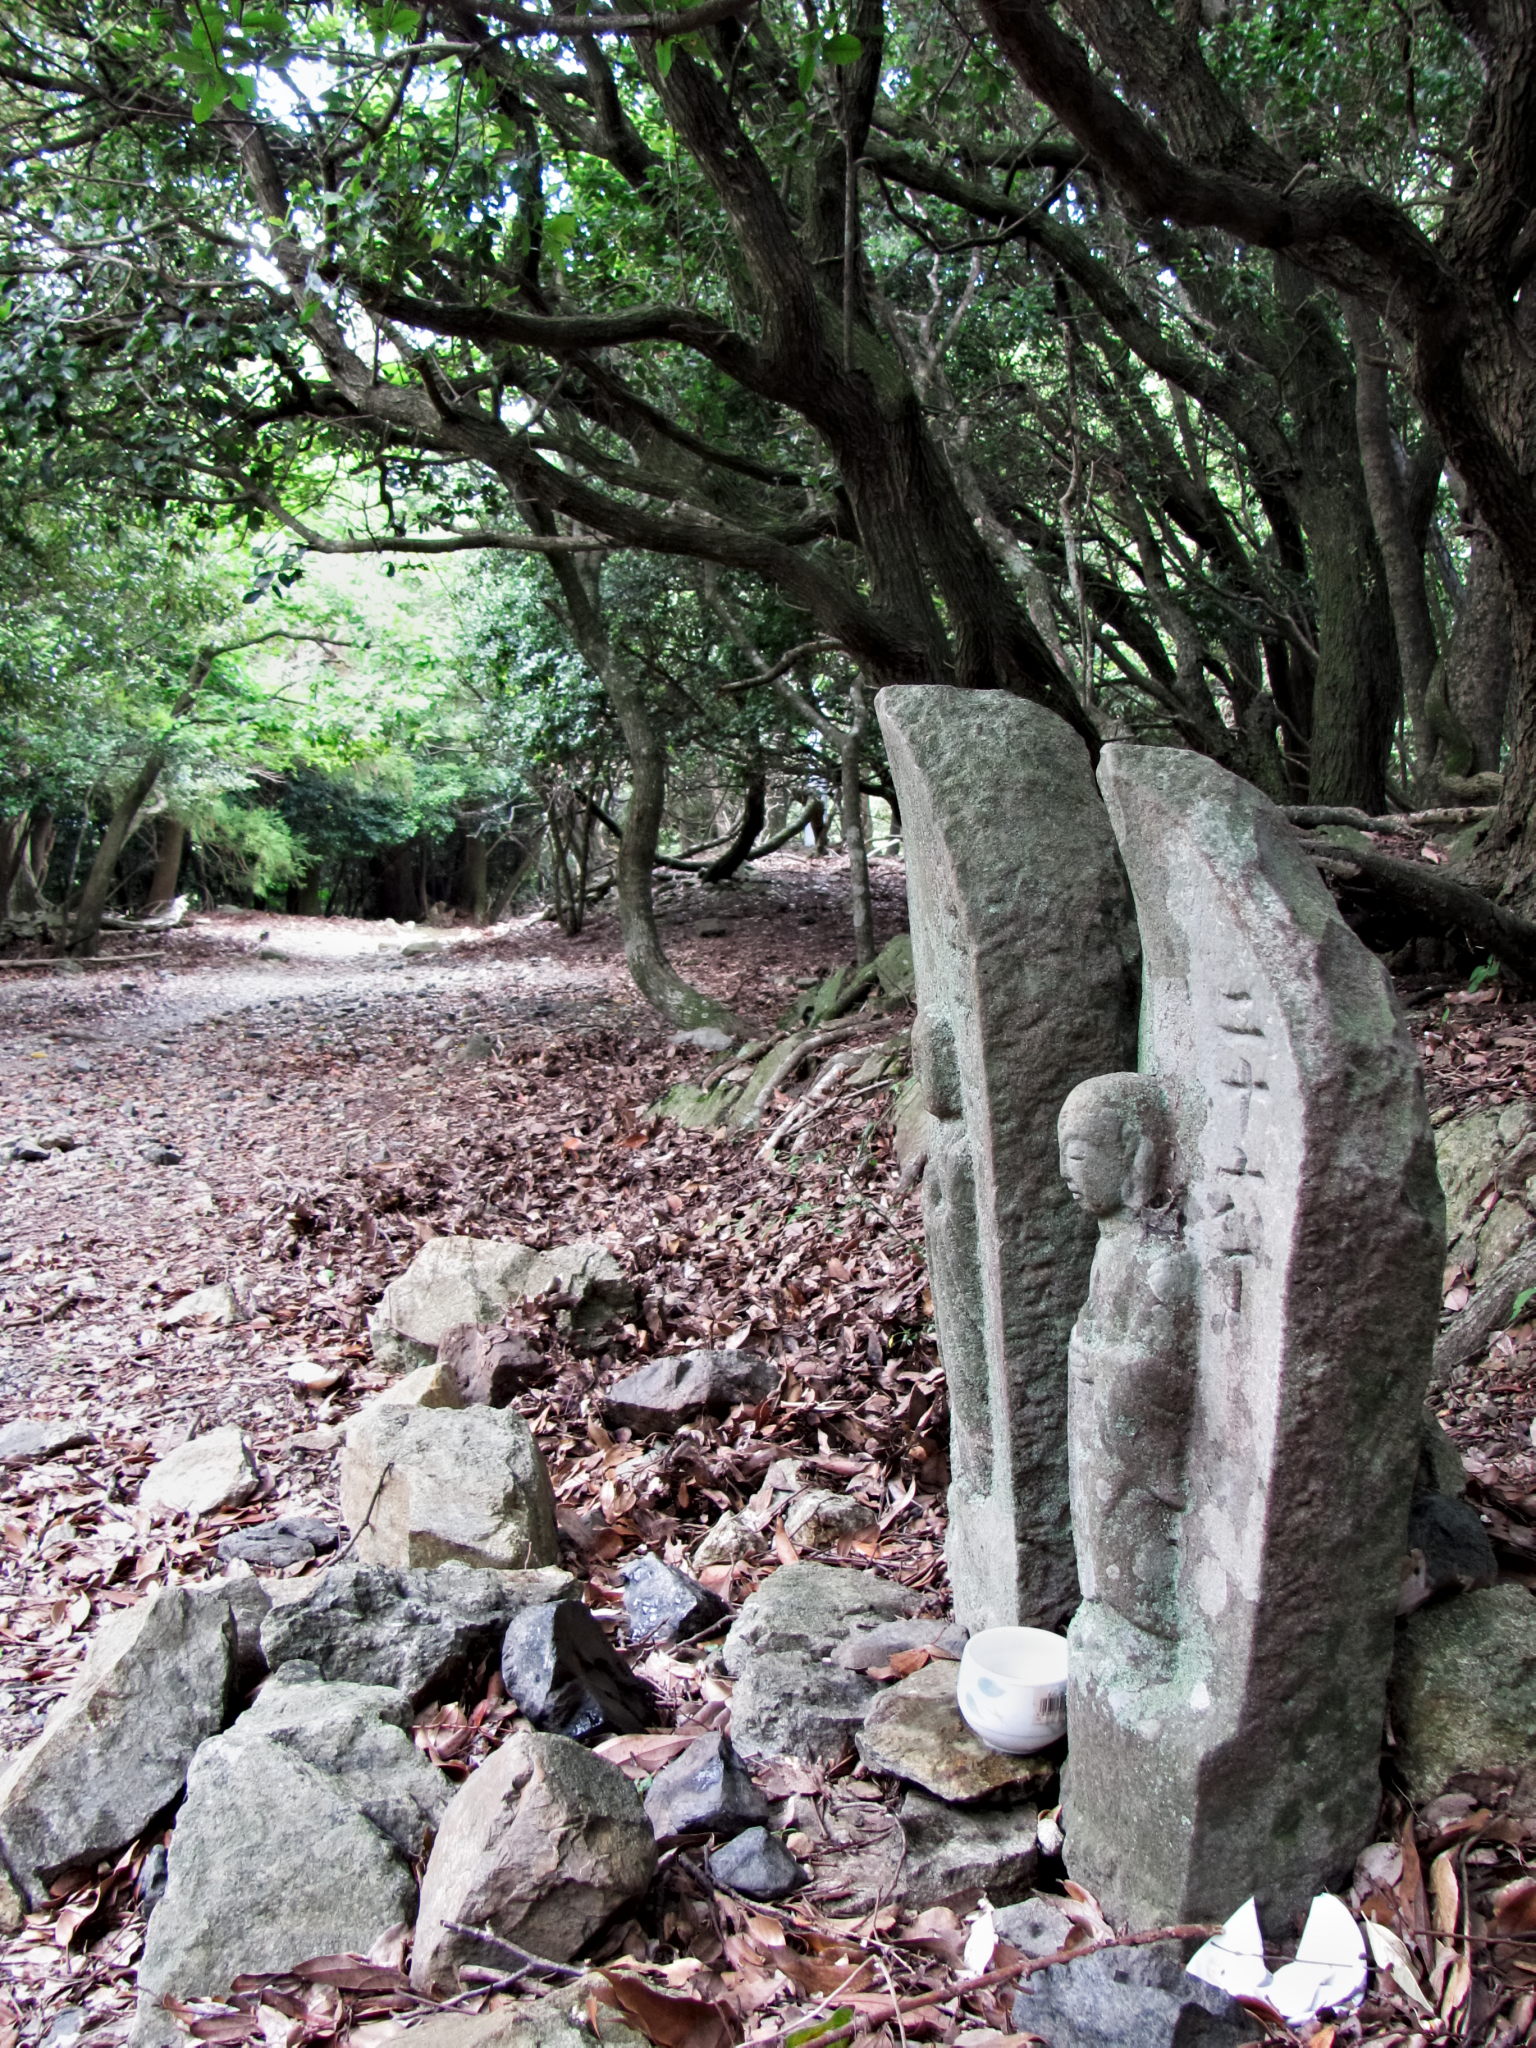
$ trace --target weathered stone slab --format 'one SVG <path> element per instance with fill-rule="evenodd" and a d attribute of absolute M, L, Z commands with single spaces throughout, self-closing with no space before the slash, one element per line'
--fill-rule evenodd
<path fill-rule="evenodd" d="M 1055 1770 L 1052 1761 L 1035 1756 L 1005 1754 L 988 1748 L 963 1722 L 956 1701 L 958 1663 L 930 1662 L 905 1679 L 882 1691 L 873 1703 L 855 1739 L 859 1755 L 868 1769 L 896 1776 L 947 1802 L 970 1802 L 1008 1789 L 1043 1785 Z"/>
<path fill-rule="evenodd" d="M 646 1890 L 657 1862 L 654 1837 L 634 1788 L 619 1769 L 562 1736 L 514 1733 L 464 1784 L 447 1811 L 424 1876 L 412 1967 L 412 1983 L 426 1992 L 453 1986 L 460 1963 L 484 1958 L 446 1923 L 486 1926 L 534 1953 L 562 1962 L 577 1953 L 613 1913 Z"/>
<path fill-rule="evenodd" d="M 135 1607 L 118 1612 L 97 1631 L 76 1684 L 50 1715 L 40 1736 L 11 1761 L 0 1780 L 0 1861 L 36 1907 L 46 1903 L 48 1877 L 73 1864 L 115 1854 L 132 1841 L 181 1791 L 197 1746 L 225 1725 L 233 1676 L 236 1634 L 227 1599 L 203 1597 L 181 1587 L 158 1587 Z"/>
<path fill-rule="evenodd" d="M 261 1487 L 261 1473 L 241 1431 L 231 1425 L 202 1434 L 177 1447 L 151 1467 L 140 1488 L 139 1503 L 149 1509 L 199 1517 L 225 1507 L 239 1507 L 253 1498 Z"/>
<path fill-rule="evenodd" d="M 1074 1210 L 1056 1174 L 1055 1116 L 1069 1089 L 1091 1074 L 1130 1064 L 1134 1046 L 1134 923 L 1114 844 L 1082 742 L 1049 711 L 1002 694 L 923 685 L 882 691 L 877 706 L 903 814 L 918 1010 L 912 1049 L 927 1111 L 923 1197 L 929 1268 L 952 1412 L 948 1558 L 958 1620 L 970 1629 L 999 1624 L 1058 1625 L 1078 1598 L 1067 1503 L 1066 1342 L 1087 1286 L 1093 1231 Z"/>
<path fill-rule="evenodd" d="M 1063 1110 L 1063 1162 L 1104 1231 L 1073 1353 L 1073 1481 L 1085 1599 L 1072 1627 L 1066 1810 L 1068 1867 L 1114 1918 L 1142 1925 L 1223 1918 L 1248 1896 L 1283 1917 L 1347 1870 L 1372 1829 L 1393 1624 L 1442 1270 L 1443 1214 L 1418 1069 L 1383 970 L 1347 928 L 1285 819 L 1252 787 L 1192 753 L 1117 745 L 1106 748 L 1098 774 L 1135 894 L 1144 956 L 1141 1076 L 1106 1077 Z"/>

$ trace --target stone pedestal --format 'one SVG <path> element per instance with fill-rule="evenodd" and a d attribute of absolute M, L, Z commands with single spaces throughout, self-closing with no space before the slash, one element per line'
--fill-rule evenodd
<path fill-rule="evenodd" d="M 1098 1593 L 1072 1623 L 1065 1810 L 1068 1866 L 1115 1920 L 1141 1924 L 1224 1918 L 1251 1893 L 1279 1917 L 1346 1872 L 1373 1826 L 1394 1613 L 1439 1296 L 1444 1214 L 1417 1065 L 1383 970 L 1348 930 L 1287 822 L 1260 793 L 1210 762 L 1185 752 L 1115 745 L 1105 749 L 1098 776 L 1135 897 L 1144 961 L 1140 1070 L 1162 1085 L 1184 1197 L 1177 1230 L 1192 1283 L 1191 1389 L 1168 1629 L 1156 1634 Z M 1089 1501 L 1096 1445 L 1073 1437 L 1075 1498 Z"/>
<path fill-rule="evenodd" d="M 1080 1079 L 1133 1061 L 1135 936 L 1126 886 L 1083 743 L 1052 713 L 1016 698 L 936 686 L 885 689 L 876 704 L 903 813 L 919 1017 L 913 1047 L 928 1114 L 923 1197 L 931 1282 L 951 1408 L 950 1575 L 957 1617 L 970 1629 L 1005 1623 L 1059 1624 L 1078 1599 L 1068 1514 L 1066 1364 L 1068 1334 L 1086 1291 L 1094 1237 L 1056 1175 L 1055 1117 L 1064 1097 Z"/>

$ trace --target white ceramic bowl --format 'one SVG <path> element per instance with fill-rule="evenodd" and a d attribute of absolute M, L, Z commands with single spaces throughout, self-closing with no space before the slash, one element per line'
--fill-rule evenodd
<path fill-rule="evenodd" d="M 1066 1733 L 1067 1639 L 1042 1629 L 1023 1627 L 997 1627 L 971 1636 L 962 1653 L 957 1692 L 959 1710 L 967 1725 L 990 1749 L 1022 1755 L 1047 1748 Z"/>

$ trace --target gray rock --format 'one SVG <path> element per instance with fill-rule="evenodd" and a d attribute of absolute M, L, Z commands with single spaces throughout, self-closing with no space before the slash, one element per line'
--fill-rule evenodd
<path fill-rule="evenodd" d="M 266 1682 L 253 1704 L 228 1733 L 227 1741 L 261 1738 L 290 1749 L 323 1774 L 406 1858 L 419 1859 L 448 1804 L 454 1787 L 416 1748 L 409 1734 L 413 1702 L 394 1688 L 323 1681 L 316 1667 L 290 1661 Z"/>
<path fill-rule="evenodd" d="M 587 2009 L 592 1991 L 606 1989 L 606 1981 L 594 1975 L 571 1982 L 544 1999 L 524 1999 L 503 2003 L 499 1999 L 494 2009 L 477 2014 L 443 2012 L 409 2028 L 408 2048 L 593 2048 L 596 2042 L 608 2048 L 649 2048 L 644 2037 L 629 2026 L 613 2008 L 594 2001 L 595 2027 Z"/>
<path fill-rule="evenodd" d="M 241 1506 L 253 1498 L 261 1486 L 261 1472 L 240 1429 L 228 1425 L 195 1437 L 173 1450 L 151 1467 L 139 1490 L 140 1504 L 153 1510 L 184 1514 L 196 1518 L 224 1508 Z"/>
<path fill-rule="evenodd" d="M 167 1327 L 195 1321 L 227 1326 L 239 1321 L 243 1310 L 234 1289 L 227 1283 L 219 1283 L 194 1290 L 176 1301 L 160 1318 Z"/>
<path fill-rule="evenodd" d="M 149 1923 L 139 1973 L 141 1995 L 221 1995 L 241 1974 L 279 1972 L 316 1955 L 366 1952 L 391 1928 L 412 1919 L 416 1890 L 407 1862 L 383 1833 L 354 1805 L 340 1784 L 282 1739 L 234 1732 L 203 1744 L 193 1763 L 171 1843 L 166 1890 Z"/>
<path fill-rule="evenodd" d="M 732 1698 L 732 1737 L 741 1754 L 750 1759 L 788 1759 L 831 1765 L 853 1750 L 855 1733 L 875 1696 L 875 1686 L 859 1674 L 834 1667 L 808 1651 L 755 1651 L 740 1665 Z"/>
<path fill-rule="evenodd" d="M 911 1912 L 984 1893 L 995 1906 L 1021 1897 L 1034 1882 L 1038 1863 L 1036 1807 L 1004 1798 L 960 1808 L 912 1790 L 903 1799 L 898 1815 L 904 1852 L 893 1890 Z"/>
<path fill-rule="evenodd" d="M 701 1736 L 656 1775 L 645 1794 L 644 1809 L 658 1841 L 696 1832 L 730 1835 L 769 1819 L 768 1803 L 737 1756 L 728 1736 L 716 1732 Z"/>
<path fill-rule="evenodd" d="M 439 1237 L 427 1241 L 405 1272 L 385 1287 L 377 1310 L 368 1321 L 375 1356 L 388 1367 L 405 1370 L 431 1361 L 447 1332 L 462 1324 L 498 1321 L 508 1307 L 532 1290 L 528 1284 L 539 1256 L 531 1247 L 509 1240 Z"/>
<path fill-rule="evenodd" d="M 449 1332 L 440 1344 L 438 1356 L 440 1370 L 449 1375 L 459 1394 L 458 1405 L 485 1405 L 495 1408 L 504 1407 L 545 1368 L 544 1357 L 525 1335 L 505 1328 L 464 1324 Z"/>
<path fill-rule="evenodd" d="M 463 1785 L 447 1810 L 425 1872 L 412 1967 L 412 1983 L 423 1992 L 452 1989 L 460 1962 L 484 1959 L 445 1923 L 485 1926 L 534 1953 L 562 1962 L 576 1954 L 618 1910 L 647 1891 L 657 1862 L 654 1837 L 633 1787 L 618 1768 L 559 1736 L 513 1734 Z"/>
<path fill-rule="evenodd" d="M 96 1441 L 90 1429 L 76 1421 L 21 1418 L 0 1429 L 0 1464 L 21 1464 L 44 1461 L 65 1451 L 87 1445 Z"/>
<path fill-rule="evenodd" d="M 670 1567 L 649 1553 L 643 1553 L 624 1568 L 624 1606 L 628 1636 L 632 1642 L 666 1643 L 700 1635 L 726 1619 L 731 1610 L 725 1601 L 682 1572 Z"/>
<path fill-rule="evenodd" d="M 234 1531 L 219 1540 L 216 1553 L 225 1561 L 243 1561 L 277 1571 L 312 1560 L 318 1555 L 334 1550 L 339 1543 L 339 1531 L 314 1517 L 280 1517 L 260 1526 Z"/>
<path fill-rule="evenodd" d="M 1141 1925 L 1221 1919 L 1250 1894 L 1277 1921 L 1304 1906 L 1373 1836 L 1395 1603 L 1443 1273 L 1443 1214 L 1417 1056 L 1385 972 L 1348 929 L 1293 830 L 1261 794 L 1211 761 L 1176 749 L 1108 745 L 1097 772 L 1136 899 L 1143 949 L 1142 1058 L 1172 1105 L 1167 1189 L 1181 1188 L 1188 1233 L 1139 1250 L 1134 1215 L 1107 1213 L 1090 1295 L 1088 1357 L 1117 1362 L 1073 1417 L 1073 1497 L 1088 1504 L 1083 1603 L 1072 1623 L 1065 1798 L 1071 1871 L 1114 1921 Z M 1154 1307 L 1153 1257 L 1170 1266 L 1176 1248 L 1187 1277 L 1178 1314 Z M 1156 1561 L 1162 1627 L 1134 1618 L 1128 1598 L 1146 1561 Z M 1140 1132 L 1155 1156 L 1155 1129 L 1131 1119 L 1118 1142 Z M 1169 1520 L 1169 1476 L 1187 1510 Z M 1149 1460 L 1138 1502 L 1133 1474 L 1137 1456 Z M 1265 1758 L 1264 1769 L 1230 1768 L 1233 1757 Z"/>
<path fill-rule="evenodd" d="M 655 1723 L 657 1704 L 650 1687 L 634 1675 L 614 1649 L 590 1610 L 577 1599 L 530 1608 L 513 1619 L 505 1634 L 500 1669 L 508 1694 L 538 1730 L 583 1741 L 611 1734 L 639 1732 Z"/>
<path fill-rule="evenodd" d="M 1409 1520 L 1407 1564 L 1399 1594 L 1398 1615 L 1411 1613 L 1431 1600 L 1496 1585 L 1500 1571 L 1488 1532 L 1477 1511 L 1468 1501 L 1435 1493 L 1419 1493 L 1414 1496 Z"/>
<path fill-rule="evenodd" d="M 234 1667 L 235 1631 L 227 1600 L 197 1598 L 185 1588 L 158 1587 L 135 1607 L 119 1611 L 97 1631 L 78 1680 L 52 1712 L 37 1739 L 11 1761 L 0 1779 L 0 1857 L 36 1907 L 46 1902 L 48 1878 L 73 1864 L 119 1853 L 181 1792 L 194 1751 L 227 1719 Z"/>
<path fill-rule="evenodd" d="M 706 1533 L 694 1551 L 692 1561 L 697 1568 L 715 1564 L 729 1564 L 756 1556 L 765 1546 L 764 1534 L 747 1516 L 728 1510 L 719 1517 Z"/>
<path fill-rule="evenodd" d="M 1536 1794 L 1536 1601 L 1525 1587 L 1507 1584 L 1423 1608 L 1400 1625 L 1391 1686 L 1391 1719 L 1398 1740 L 1397 1763 L 1416 1804 L 1434 1797 L 1459 1773 L 1515 1775 L 1517 1800 Z"/>
<path fill-rule="evenodd" d="M 731 1034 L 716 1026 L 702 1026 L 673 1034 L 669 1042 L 674 1047 L 720 1053 L 728 1051 L 738 1042 Z"/>
<path fill-rule="evenodd" d="M 157 1141 L 150 1141 L 140 1145 L 137 1149 L 141 1158 L 151 1165 L 164 1166 L 175 1166 L 182 1162 L 183 1155 L 178 1148 Z"/>
<path fill-rule="evenodd" d="M 780 1898 L 803 1886 L 809 1874 L 787 1849 L 780 1837 L 760 1825 L 746 1830 L 710 1855 L 708 1862 L 709 1875 L 719 1883 L 754 1899 L 769 1900 Z"/>
<path fill-rule="evenodd" d="M 844 1668 L 867 1672 L 887 1665 L 892 1654 L 929 1647 L 942 1651 L 947 1658 L 959 1658 L 964 1646 L 965 1636 L 954 1624 L 936 1618 L 891 1621 L 860 1630 L 851 1635 L 832 1652 L 830 1661 Z"/>
<path fill-rule="evenodd" d="M 553 1289 L 574 1296 L 573 1319 L 579 1328 L 592 1329 L 633 1307 L 633 1291 L 608 1247 L 592 1241 L 581 1241 L 540 1252 L 514 1241 L 447 1237 L 428 1240 L 405 1273 L 388 1285 L 368 1326 L 374 1350 L 381 1363 L 398 1370 L 430 1362 L 447 1333 L 460 1325 L 498 1322 L 512 1305 Z"/>
<path fill-rule="evenodd" d="M 1086 1294 L 1094 1233 L 1057 1177 L 1055 1121 L 1063 1099 L 1087 1077 L 1134 1063 L 1136 932 L 1119 860 L 1083 742 L 1053 713 L 1023 700 L 936 685 L 885 689 L 876 703 L 903 817 L 917 1004 L 912 1053 L 926 1122 L 909 1109 L 902 1143 L 921 1175 L 928 1267 L 950 1402 L 949 1576 L 959 1621 L 970 1630 L 997 1624 L 1057 1625 L 1078 1603 L 1078 1582 L 1069 1520 L 1066 1433 L 1067 1338 Z"/>
<path fill-rule="evenodd" d="M 402 1407 L 372 1402 L 353 1416 L 346 1429 L 340 1476 L 342 1510 L 360 1562 L 425 1568 L 453 1560 L 503 1570 L 520 1570 L 554 1563 L 557 1554 L 553 1499 L 545 1464 L 524 1419 L 511 1411 L 478 1407 L 461 1410 Z"/>
<path fill-rule="evenodd" d="M 878 1515 L 868 1502 L 852 1494 L 823 1488 L 812 1488 L 797 1494 L 784 1509 L 784 1531 L 799 1548 L 832 1549 L 839 1541 L 864 1533 L 878 1525 Z"/>
<path fill-rule="evenodd" d="M 1107 1950 L 1044 1970 L 1029 1978 L 1014 1998 L 1014 2025 L 1021 2031 L 1037 2034 L 1053 2048 L 1235 2048 L 1254 2039 L 1255 2021 L 1224 1994 L 1188 1975 L 1176 1943 L 1135 1949 Z"/>
<path fill-rule="evenodd" d="M 994 1912 L 994 1926 L 998 1937 L 1023 1955 L 1034 1958 L 1057 1953 L 1066 1946 L 1075 1925 L 1057 1898 L 1036 1894 Z"/>
<path fill-rule="evenodd" d="M 778 1380 L 778 1370 L 766 1356 L 743 1351 L 697 1350 L 651 1361 L 636 1372 L 616 1381 L 604 1394 L 604 1409 L 611 1422 L 642 1434 L 669 1431 L 705 1415 L 723 1416 L 739 1405 L 760 1402 L 771 1393 Z"/>
<path fill-rule="evenodd" d="M 726 1670 L 738 1674 L 751 1654 L 762 1650 L 807 1652 L 825 1658 L 858 1631 L 910 1616 L 919 1601 L 908 1589 L 863 1570 L 798 1561 L 773 1572 L 743 1605 L 723 1647 Z"/>
<path fill-rule="evenodd" d="M 1008 1788 L 1040 1787 L 1054 1773 L 1055 1765 L 1043 1757 L 1007 1755 L 988 1748 L 963 1722 L 956 1701 L 958 1663 L 932 1662 L 877 1695 L 856 1737 L 857 1750 L 867 1768 L 902 1778 L 946 1802 L 965 1802 L 990 1796 Z"/>
<path fill-rule="evenodd" d="M 477 1665 L 496 1654 L 512 1618 L 527 1607 L 567 1598 L 575 1588 L 570 1574 L 555 1568 L 523 1573 L 485 1571 L 452 1564 L 430 1570 L 406 1571 L 346 1562 L 301 1585 L 301 1596 L 274 1608 L 262 1626 L 262 1649 L 273 1670 L 294 1659 L 313 1664 L 327 1679 L 398 1688 L 415 1703 L 454 1691 Z"/>
<path fill-rule="evenodd" d="M 916 981 L 913 940 L 909 934 L 901 934 L 889 940 L 877 955 L 874 964 L 876 977 L 883 994 L 893 1000 L 911 999 L 915 994 Z"/>

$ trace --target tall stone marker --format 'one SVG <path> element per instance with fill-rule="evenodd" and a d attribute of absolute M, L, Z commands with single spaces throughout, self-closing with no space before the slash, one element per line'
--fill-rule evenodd
<path fill-rule="evenodd" d="M 1144 955 L 1140 1074 L 1105 1075 L 1070 1098 L 1061 1117 L 1062 1166 L 1081 1204 L 1102 1223 L 1090 1294 L 1072 1341 L 1072 1485 L 1086 1598 L 1071 1627 L 1066 1808 L 1068 1867 L 1116 1919 L 1140 1925 L 1225 1918 L 1251 1894 L 1280 1915 L 1347 1871 L 1373 1826 L 1395 1602 L 1440 1290 L 1444 1215 L 1417 1065 L 1383 971 L 1345 925 L 1287 823 L 1256 789 L 1185 751 L 1106 747 L 1098 777 L 1134 892 Z"/>
<path fill-rule="evenodd" d="M 1128 892 L 1084 744 L 1051 712 L 1014 698 L 933 685 L 885 689 L 876 702 L 902 809 L 918 1007 L 913 1053 L 929 1119 L 923 1198 L 930 1276 L 952 1419 L 948 1559 L 957 1616 L 970 1629 L 999 1624 L 1058 1624 L 1077 1604 L 1077 1582 L 1068 1512 L 1066 1381 L 1068 1336 L 1087 1289 L 1094 1232 L 1057 1177 L 1055 1123 L 1060 1101 L 1079 1080 L 1134 1058 L 1135 940 Z"/>

